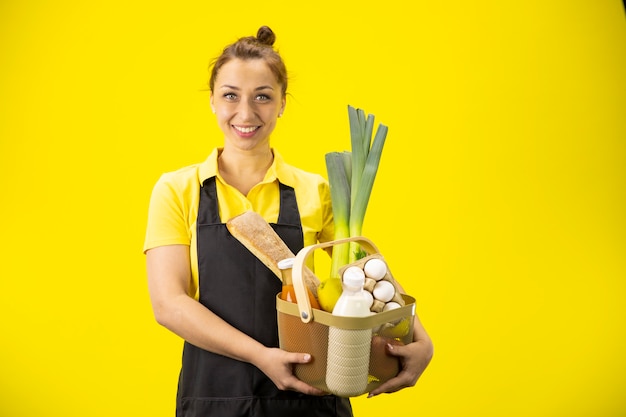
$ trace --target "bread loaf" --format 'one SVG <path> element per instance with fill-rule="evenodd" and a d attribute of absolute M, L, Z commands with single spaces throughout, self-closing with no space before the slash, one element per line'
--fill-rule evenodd
<path fill-rule="evenodd" d="M 282 279 L 281 272 L 277 265 L 279 261 L 288 258 L 295 257 L 295 255 L 267 222 L 257 213 L 253 211 L 247 211 L 226 221 L 227 230 L 238 240 L 279 278 Z M 303 275 L 305 285 L 309 288 L 316 297 L 319 280 L 310 269 L 305 268 Z"/>

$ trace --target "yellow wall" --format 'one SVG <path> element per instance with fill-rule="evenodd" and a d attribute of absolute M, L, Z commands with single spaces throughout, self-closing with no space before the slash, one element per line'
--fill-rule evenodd
<path fill-rule="evenodd" d="M 267 24 L 277 32 L 277 44 L 291 72 L 291 95 L 272 142 L 291 163 L 325 175 L 324 153 L 349 147 L 347 104 L 362 108 L 391 127 L 363 231 L 374 240 L 388 259 L 394 274 L 418 301 L 418 312 L 436 343 L 436 356 L 417 386 L 393 395 L 353 400 L 357 416 L 617 416 L 626 414 L 625 386 L 626 192 L 626 22 L 621 1 L 420 1 L 341 5 L 336 1 L 274 3 L 242 0 L 235 9 L 229 2 L 188 1 L 184 2 L 39 0 L 30 2 L 11 0 L 0 2 L 0 226 L 2 242 L 0 269 L 0 416 L 152 417 L 172 416 L 181 342 L 153 321 L 146 289 L 142 243 L 149 193 L 160 173 L 201 160 L 222 141 L 207 103 L 207 64 L 222 46 Z"/>

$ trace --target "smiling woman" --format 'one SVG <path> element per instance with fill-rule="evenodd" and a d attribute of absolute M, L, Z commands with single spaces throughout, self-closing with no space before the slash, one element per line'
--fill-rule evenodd
<path fill-rule="evenodd" d="M 279 55 L 273 50 L 274 34 L 268 27 L 261 27 L 256 38 L 246 37 L 227 47 L 214 64 L 210 78 L 211 106 L 224 137 L 223 147 L 216 148 L 205 162 L 163 175 L 154 188 L 151 201 L 145 246 L 151 299 L 157 321 L 185 340 L 182 370 L 179 383 L 177 415 L 191 416 L 218 415 L 223 417 L 244 415 L 301 416 L 352 416 L 350 400 L 327 394 L 295 378 L 292 369 L 294 364 L 314 360 L 308 352 L 288 352 L 278 348 L 275 296 L 281 289 L 280 280 L 249 251 L 230 235 L 224 222 L 248 210 L 258 212 L 273 228 L 294 254 L 307 245 L 330 240 L 334 237 L 329 185 L 320 175 L 308 173 L 286 164 L 270 144 L 270 137 L 286 105 L 287 73 Z M 430 359 L 431 341 L 418 323 L 416 342 L 394 350 L 404 361 L 406 372 L 401 374 L 386 388 L 391 392 L 414 384 Z"/>
<path fill-rule="evenodd" d="M 211 106 L 217 117 L 218 124 L 224 134 L 225 143 L 220 158 L 220 171 L 227 181 L 239 178 L 246 181 L 241 186 L 231 183 L 246 196 L 254 184 L 262 180 L 273 159 L 269 144 L 270 136 L 276 125 L 276 120 L 285 108 L 285 97 L 281 95 L 281 86 L 262 59 L 245 60 L 234 59 L 223 65 L 216 78 L 218 83 L 211 95 Z M 242 163 L 237 158 L 245 158 L 246 163 Z"/>
<path fill-rule="evenodd" d="M 259 29 L 257 37 L 245 37 L 225 48 L 223 53 L 213 63 L 209 84 L 211 91 L 211 108 L 217 117 L 218 125 L 224 134 L 225 144 L 219 158 L 219 171 L 225 181 L 245 195 L 257 184 L 262 181 L 273 160 L 273 155 L 269 144 L 270 136 L 276 125 L 276 121 L 283 113 L 286 102 L 286 92 L 288 80 L 286 68 L 280 56 L 272 47 L 276 37 L 270 28 L 264 26 Z"/>

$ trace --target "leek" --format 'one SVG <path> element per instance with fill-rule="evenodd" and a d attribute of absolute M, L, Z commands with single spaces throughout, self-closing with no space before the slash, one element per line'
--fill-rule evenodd
<path fill-rule="evenodd" d="M 367 207 L 380 161 L 388 129 L 387 126 L 379 125 L 371 148 L 368 153 L 365 165 L 360 180 L 358 184 L 353 183 L 354 190 L 351 195 L 356 195 L 351 206 L 349 226 L 351 236 L 360 236 L 362 233 L 362 228 Z M 349 264 L 364 256 L 362 251 L 354 241 L 349 252 Z"/>
<path fill-rule="evenodd" d="M 349 220 L 350 214 L 350 187 L 348 179 L 348 175 L 344 164 L 345 156 L 338 152 L 332 152 L 325 155 L 327 169 L 331 195 L 333 218 L 334 216 L 334 240 L 346 238 L 350 236 Z M 350 248 L 350 244 L 343 244 L 333 246 L 330 277 L 338 277 L 338 271 L 340 267 L 344 265 L 349 257 L 348 252 Z"/>
<path fill-rule="evenodd" d="M 371 114 L 366 116 L 363 110 L 348 106 L 348 110 L 351 144 L 351 152 L 331 152 L 325 155 L 332 200 L 336 240 L 348 237 L 360 236 L 367 207 L 380 161 L 388 130 L 387 126 L 379 124 L 373 142 L 372 137 L 375 117 Z M 351 263 L 364 256 L 364 253 L 357 243 L 338 245 L 333 248 L 331 268 L 331 277 L 338 277 L 338 271 L 341 266 Z"/>

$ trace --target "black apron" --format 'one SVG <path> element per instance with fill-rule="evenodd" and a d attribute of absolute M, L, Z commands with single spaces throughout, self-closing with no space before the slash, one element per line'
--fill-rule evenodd
<path fill-rule="evenodd" d="M 199 281 L 199 301 L 231 325 L 269 347 L 278 347 L 277 315 L 275 297 L 281 290 L 281 281 L 245 247 L 229 233 L 219 216 L 215 177 L 206 180 L 201 188 L 197 224 L 197 242 Z M 204 417 L 208 416 L 225 417 L 247 416 L 262 417 L 344 417 L 353 416 L 349 400 L 330 395 L 321 397 L 310 396 L 295 392 L 279 390 L 269 378 L 253 365 L 212 353 L 185 342 L 177 399 L 177 417 Z M 277 224 L 271 225 L 292 252 L 297 253 L 303 246 L 303 236 L 300 217 L 293 188 L 280 184 L 280 209 Z"/>

